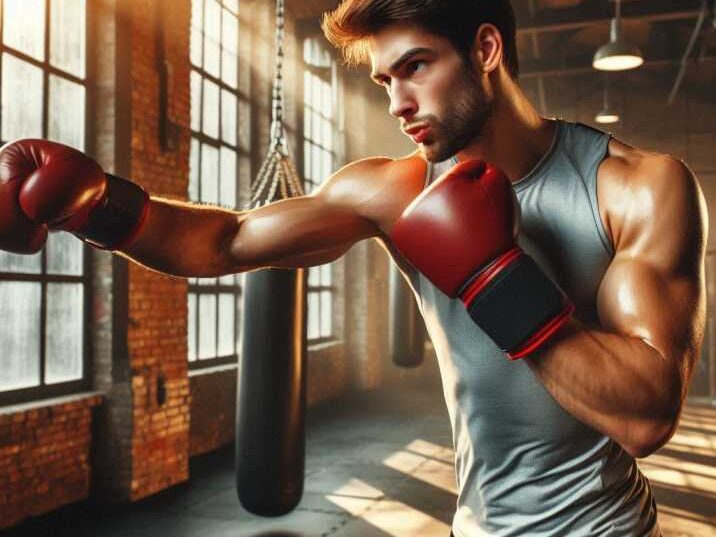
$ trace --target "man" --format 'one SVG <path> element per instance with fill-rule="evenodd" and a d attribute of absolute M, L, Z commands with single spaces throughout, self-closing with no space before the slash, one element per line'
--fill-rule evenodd
<path fill-rule="evenodd" d="M 309 266 L 335 260 L 356 242 L 373 236 L 385 245 L 412 284 L 437 352 L 454 438 L 459 496 L 453 527 L 454 536 L 501 535 L 659 535 L 653 496 L 633 460 L 651 453 L 668 440 L 675 429 L 702 338 L 704 321 L 704 256 L 706 213 L 697 180 L 683 163 L 671 157 L 638 150 L 587 127 L 540 117 L 519 87 L 513 14 L 508 1 L 406 0 L 346 0 L 323 20 L 327 38 L 341 47 L 350 61 L 370 61 L 372 78 L 387 89 L 391 113 L 419 147 L 416 152 L 401 159 L 373 158 L 355 162 L 338 171 L 314 194 L 239 213 L 146 197 L 138 186 L 102 173 L 98 166 L 82 155 L 41 141 L 22 141 L 0 152 L 0 241 L 3 248 L 29 252 L 42 246 L 48 223 L 159 271 L 180 276 L 215 276 L 260 268 Z M 551 277 L 538 285 L 576 308 L 574 315 L 549 314 L 529 329 L 530 338 L 548 325 L 557 327 L 532 345 L 522 360 L 505 360 L 509 345 L 495 344 L 504 334 L 492 331 L 490 310 L 476 315 L 462 291 L 443 288 L 441 259 L 461 260 L 456 251 L 472 256 L 486 236 L 495 231 L 514 252 L 508 228 L 518 221 L 497 199 L 506 199 L 499 169 L 509 178 L 522 211 L 519 245 L 539 262 L 528 273 L 542 271 Z M 518 302 L 507 308 L 516 322 L 544 308 L 525 297 L 507 297 Z M 468 214 L 450 212 L 473 194 L 470 185 L 485 185 L 480 209 Z M 422 211 L 415 201 L 450 209 L 434 218 L 435 211 L 423 211 L 419 226 L 409 213 Z M 484 160 L 492 165 L 460 163 L 421 195 L 427 183 L 459 161 Z M 429 266 L 417 262 L 421 238 L 436 260 Z M 480 254 L 483 265 L 474 265 L 479 280 L 493 258 Z M 464 273 L 454 280 L 474 286 L 475 278 Z M 526 283 L 509 274 L 507 288 Z M 446 193 L 445 185 L 459 185 L 458 195 Z M 438 235 L 451 243 L 429 240 Z"/>

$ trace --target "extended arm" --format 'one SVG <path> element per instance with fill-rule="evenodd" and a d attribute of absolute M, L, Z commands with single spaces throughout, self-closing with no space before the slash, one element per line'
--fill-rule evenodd
<path fill-rule="evenodd" d="M 690 377 L 703 337 L 705 299 L 703 266 L 707 220 L 703 198 L 695 178 L 683 164 L 668 157 L 652 156 L 644 158 L 633 173 L 627 169 L 607 171 L 627 177 L 605 195 L 616 254 L 602 281 L 598 295 L 598 307 L 602 328 L 588 327 L 573 320 L 545 347 L 528 359 L 529 365 L 560 404 L 577 418 L 616 440 L 633 456 L 646 456 L 664 444 L 675 430 Z"/>
<path fill-rule="evenodd" d="M 152 198 L 148 218 L 140 236 L 123 253 L 135 261 L 162 272 L 182 276 L 215 276 L 269 267 L 298 267 L 316 265 L 336 259 L 354 243 L 375 234 L 377 229 L 371 220 L 361 215 L 358 210 L 362 198 L 370 190 L 360 178 L 360 174 L 377 173 L 378 162 L 365 161 L 357 165 L 347 167 L 333 176 L 314 194 L 281 201 L 248 211 L 239 212 Z"/>

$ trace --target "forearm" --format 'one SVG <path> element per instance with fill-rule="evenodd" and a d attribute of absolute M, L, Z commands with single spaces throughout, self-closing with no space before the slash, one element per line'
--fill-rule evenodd
<path fill-rule="evenodd" d="M 229 245 L 237 233 L 242 213 L 220 208 L 192 204 L 158 198 L 151 198 L 147 219 L 136 239 L 127 247 L 119 251 L 121 254 L 147 267 L 167 274 L 184 277 L 211 277 L 240 271 L 231 258 Z"/>
<path fill-rule="evenodd" d="M 677 419 L 682 397 L 682 384 L 681 375 L 674 361 L 666 358 L 643 340 L 588 328 L 574 320 L 561 330 L 549 345 L 526 359 L 529 365 L 548 390 L 563 408 L 580 420 L 614 439 L 634 456 L 644 456 L 657 448 L 670 437 Z"/>

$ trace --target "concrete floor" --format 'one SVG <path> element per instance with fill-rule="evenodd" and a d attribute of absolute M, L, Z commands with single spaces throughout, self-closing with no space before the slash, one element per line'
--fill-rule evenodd
<path fill-rule="evenodd" d="M 364 394 L 310 410 L 305 495 L 297 510 L 282 518 L 264 519 L 250 515 L 239 506 L 234 489 L 233 452 L 228 448 L 193 460 L 191 464 L 191 481 L 132 505 L 108 507 L 84 502 L 26 522 L 5 535 L 9 537 L 115 537 L 415 537 L 447 537 L 455 503 L 455 492 L 450 435 L 444 407 L 438 385 L 416 384 L 409 374 L 399 399 L 383 391 Z M 665 537 L 716 537 L 716 409 L 688 408 L 678 433 L 666 447 L 640 463 L 653 485 L 660 508 L 660 520 Z"/>

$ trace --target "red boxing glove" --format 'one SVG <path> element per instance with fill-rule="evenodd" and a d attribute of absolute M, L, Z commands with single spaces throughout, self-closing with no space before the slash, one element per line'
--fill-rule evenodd
<path fill-rule="evenodd" d="M 394 225 L 390 239 L 411 264 L 448 296 L 460 298 L 472 318 L 511 359 L 521 358 L 537 349 L 567 321 L 575 309 L 558 287 L 546 276 L 533 259 L 522 251 L 516 243 L 517 219 L 516 202 L 509 179 L 498 169 L 484 162 L 473 160 L 460 163 L 441 176 L 412 202 Z"/>
<path fill-rule="evenodd" d="M 97 247 L 107 249 L 118 249 L 126 246 L 137 236 L 147 216 L 149 206 L 147 193 L 135 183 L 105 173 L 95 161 L 74 148 L 43 140 L 22 140 L 3 146 L 0 150 L 0 206 L 9 209 L 8 217 L 0 217 L 0 248 L 21 253 L 30 253 L 42 248 L 48 228 L 68 231 Z M 23 238 L 14 240 L 10 238 L 17 229 L 31 231 L 25 232 Z"/>

